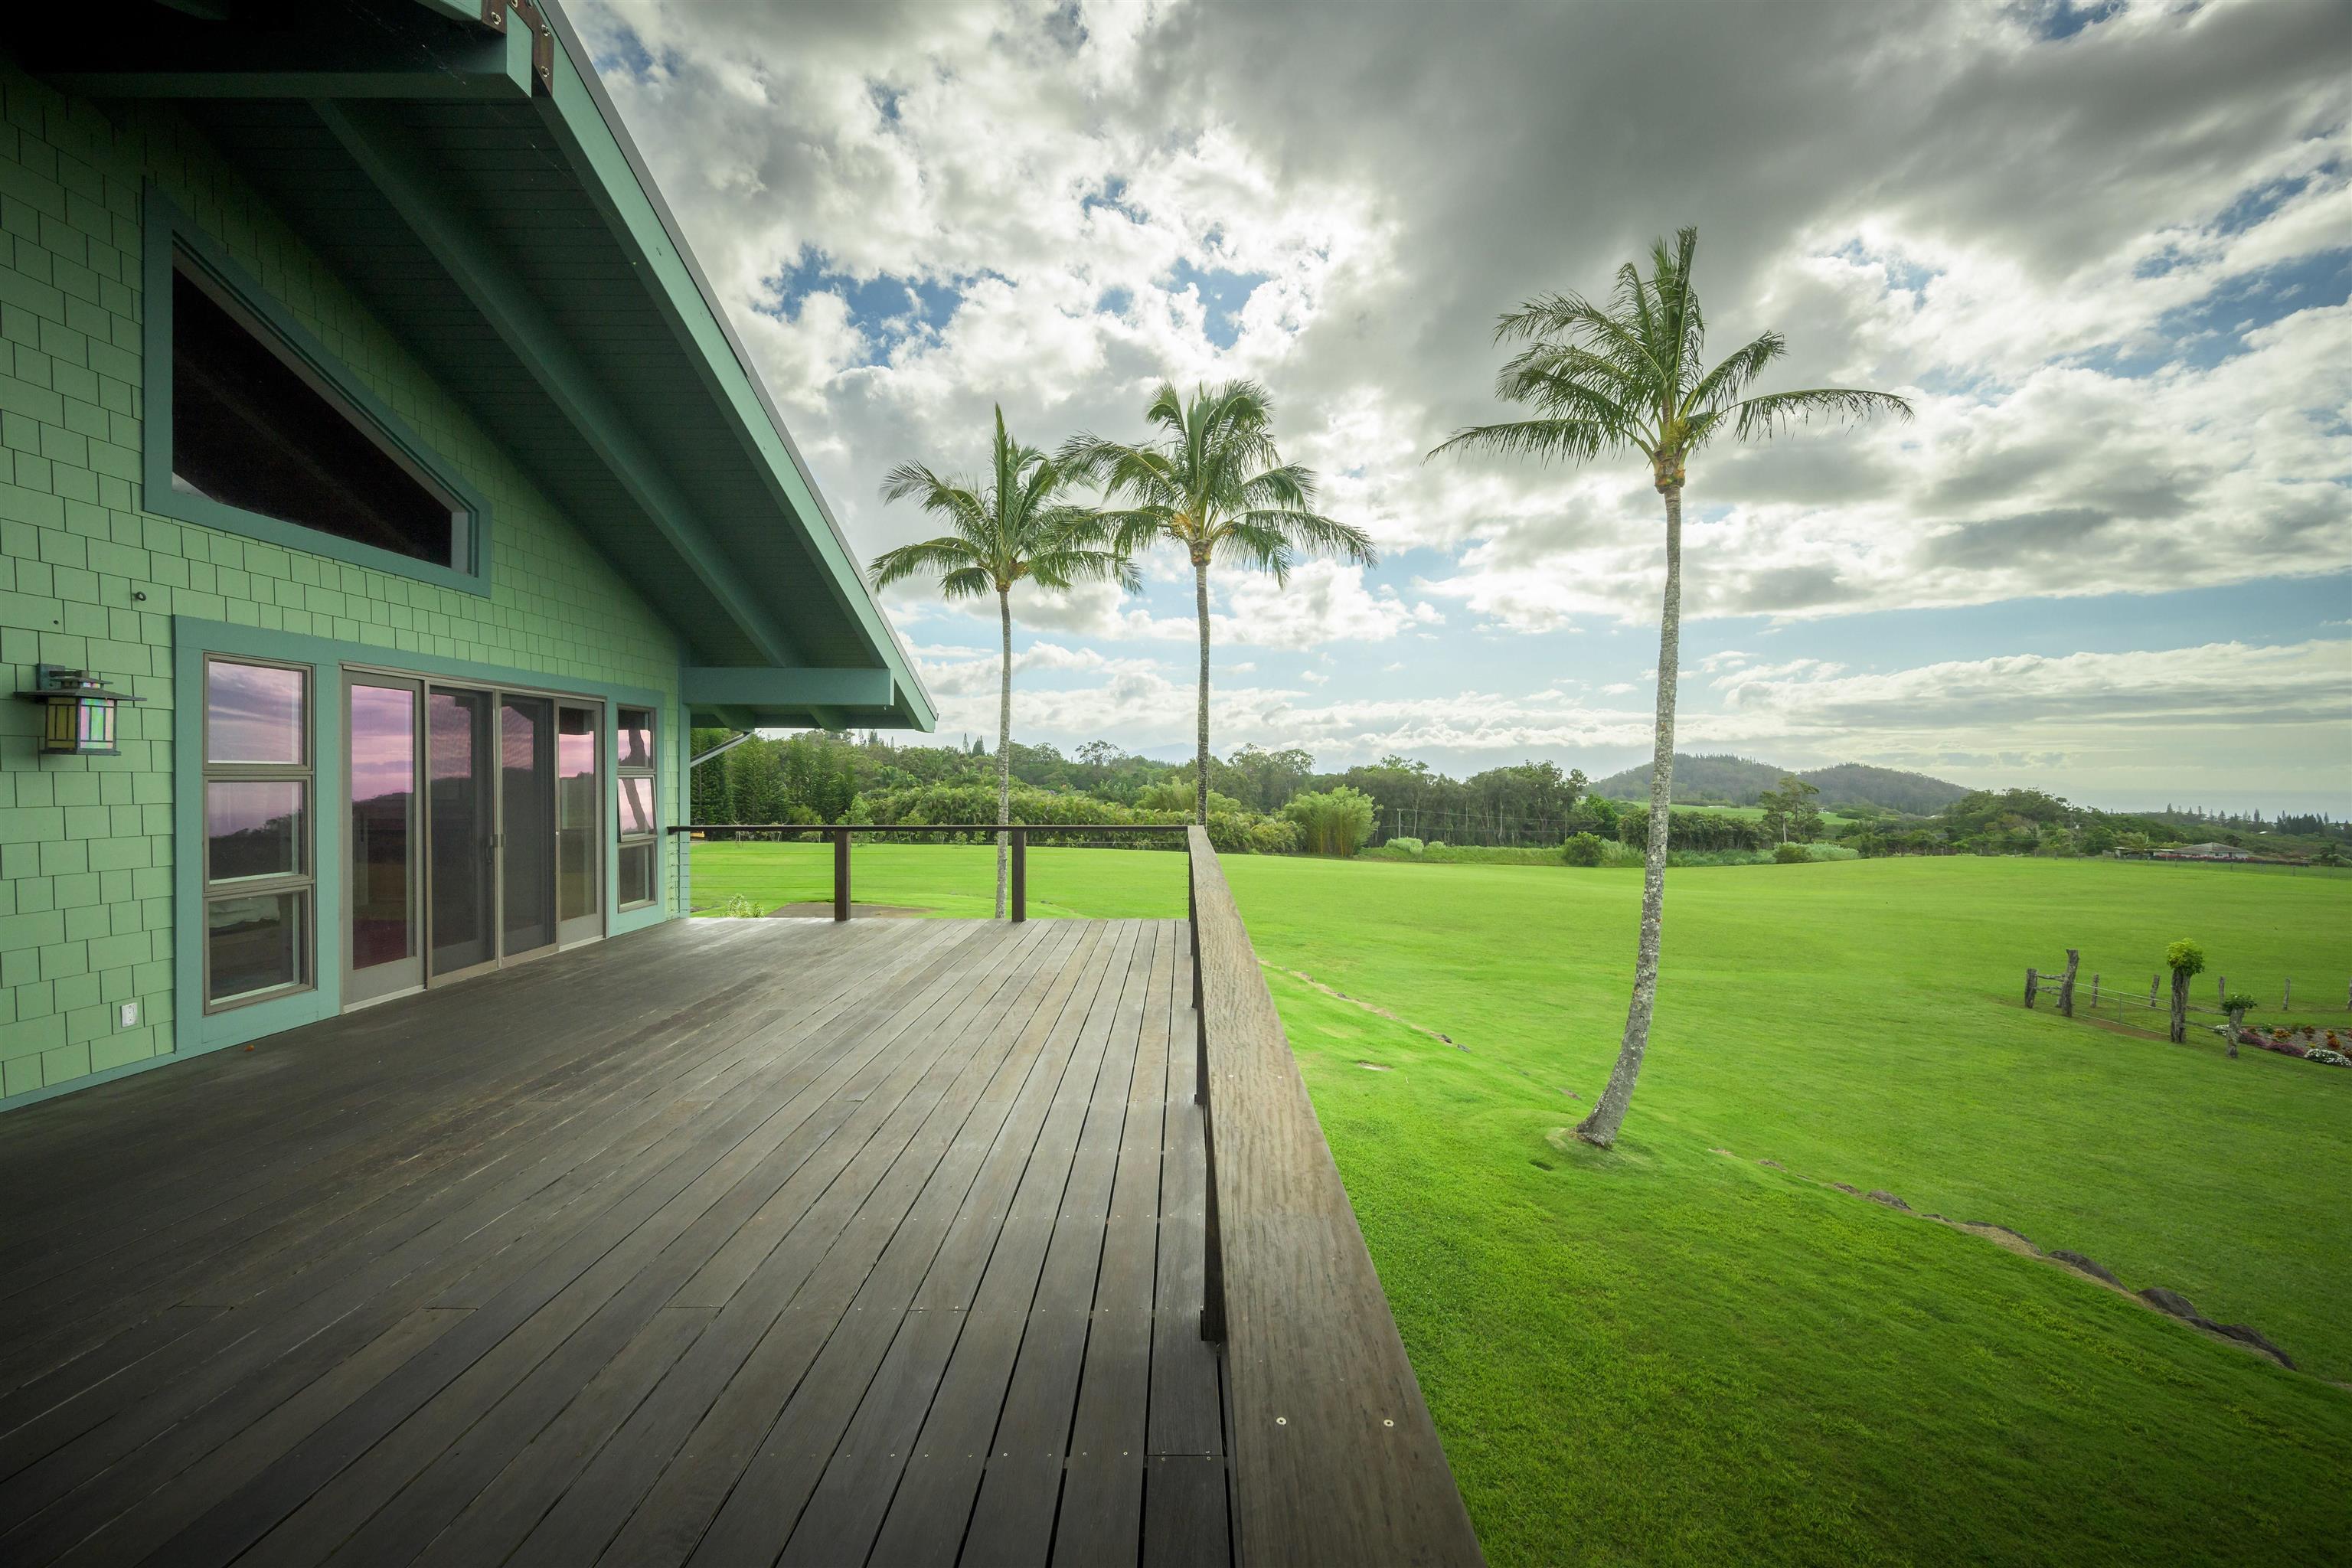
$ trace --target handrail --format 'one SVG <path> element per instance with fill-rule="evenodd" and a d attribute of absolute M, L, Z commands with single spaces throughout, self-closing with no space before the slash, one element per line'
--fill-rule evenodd
<path fill-rule="evenodd" d="M 1202 1333 L 1224 1339 L 1230 1416 L 1235 1560 L 1243 1568 L 1483 1563 L 1484 1559 L 1243 921 L 1204 828 L 1188 830 L 1192 919 L 1208 1167 L 1208 1283 Z"/>
<path fill-rule="evenodd" d="M 1009 852 L 1009 919 L 1015 923 L 1026 921 L 1026 852 L 1028 834 L 1036 833 L 1189 833 L 1191 824 L 697 824 L 670 826 L 665 831 L 671 836 L 729 833 L 796 833 L 825 835 L 834 843 L 834 921 L 845 923 L 853 915 L 850 846 L 853 836 L 860 834 L 1000 834 L 1005 837 Z M 679 912 L 690 913 L 690 856 L 682 850 L 677 857 Z"/>

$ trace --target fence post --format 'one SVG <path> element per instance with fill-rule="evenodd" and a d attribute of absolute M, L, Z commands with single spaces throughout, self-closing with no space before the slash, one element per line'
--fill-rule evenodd
<path fill-rule="evenodd" d="M 2159 981 L 2160 975 L 2152 974 L 2147 1005 L 2152 1010 L 2158 1006 L 2158 1000 Z"/>
<path fill-rule="evenodd" d="M 1011 899 L 1010 918 L 1013 923 L 1025 922 L 1025 866 L 1026 833 L 1024 827 L 1015 826 L 1009 831 Z"/>
<path fill-rule="evenodd" d="M 2098 972 L 2094 972 L 2091 1007 L 2095 1014 L 2100 1005 L 2100 975 Z"/>
<path fill-rule="evenodd" d="M 2291 975 L 2284 980 L 2281 1009 L 2282 1013 L 2291 1011 L 2292 984 Z"/>
<path fill-rule="evenodd" d="M 2028 967 L 2026 973 L 2024 994 L 2024 1005 L 2029 1010 L 2034 1006 L 2039 983 L 2039 970 Z"/>
<path fill-rule="evenodd" d="M 850 836 L 847 828 L 835 828 L 832 834 L 834 844 L 834 917 L 836 922 L 847 922 L 851 918 L 852 905 L 850 856 Z"/>
<path fill-rule="evenodd" d="M 2217 972 L 2217 1004 L 2226 1001 L 2227 993 L 2226 977 Z"/>
<path fill-rule="evenodd" d="M 2061 1015 L 2071 1018 L 2074 1015 L 2074 995 L 2079 960 L 2079 951 L 2071 948 L 2066 950 L 2067 959 L 2064 973 L 2060 985 L 2059 1008 Z"/>

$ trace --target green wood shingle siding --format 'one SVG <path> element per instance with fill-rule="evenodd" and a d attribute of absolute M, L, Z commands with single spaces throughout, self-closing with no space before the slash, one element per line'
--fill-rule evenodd
<path fill-rule="evenodd" d="M 173 1048 L 173 616 L 358 644 L 395 666 L 404 653 L 657 690 L 674 736 L 680 639 L 499 444 L 499 433 L 369 311 L 332 263 L 177 112 L 142 105 L 109 114 L 56 93 L 0 58 L 0 657 L 19 690 L 38 661 L 93 669 L 147 700 L 122 711 L 121 757 L 36 760 L 34 706 L 5 700 L 0 728 L 0 1096 L 11 1100 L 137 1065 Z M 141 190 L 151 180 L 493 506 L 499 530 L 491 593 L 484 597 L 166 519 L 141 510 Z M 676 746 L 663 746 L 665 810 L 679 797 Z M 140 1024 L 117 1027 L 118 1005 L 138 1002 Z"/>

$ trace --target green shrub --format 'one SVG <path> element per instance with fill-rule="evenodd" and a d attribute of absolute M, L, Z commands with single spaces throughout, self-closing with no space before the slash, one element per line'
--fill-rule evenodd
<path fill-rule="evenodd" d="M 1772 857 L 1774 862 L 1780 864 L 1795 864 L 1809 863 L 1812 858 L 1806 846 L 1799 843 L 1788 843 L 1778 846 L 1774 850 Z"/>
<path fill-rule="evenodd" d="M 1417 856 L 1423 852 L 1424 845 L 1423 839 L 1408 836 L 1398 836 L 1386 840 L 1383 847 L 1405 855 Z"/>
<path fill-rule="evenodd" d="M 1592 832 L 1580 832 L 1569 837 L 1562 846 L 1562 858 L 1568 865 L 1578 867 L 1598 867 L 1603 863 L 1605 852 L 1603 841 Z"/>
<path fill-rule="evenodd" d="M 1371 833 L 1376 806 L 1370 796 L 1343 784 L 1327 792 L 1309 792 L 1294 796 L 1283 808 L 1283 816 L 1302 829 L 1306 851 L 1318 855 L 1347 857 L 1355 855 Z"/>
<path fill-rule="evenodd" d="M 2257 1005 L 2257 998 L 2251 994 L 2240 992 L 2230 994 L 2223 998 L 2221 1005 L 2225 1014 L 2252 1012 Z"/>
<path fill-rule="evenodd" d="M 1206 826 L 1212 846 L 1220 854 L 1248 853 L 1277 855 L 1299 853 L 1303 837 L 1297 823 L 1244 812 L 1213 813 Z"/>
<path fill-rule="evenodd" d="M 2192 940 L 2185 939 L 2170 943 L 2166 951 L 2165 963 L 2175 973 L 2192 976 L 2201 973 L 2205 967 L 2205 957 L 2200 944 Z"/>

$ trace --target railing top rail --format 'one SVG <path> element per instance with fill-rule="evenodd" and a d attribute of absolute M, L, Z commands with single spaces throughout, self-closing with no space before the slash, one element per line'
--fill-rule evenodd
<path fill-rule="evenodd" d="M 1184 833 L 1196 825 L 1186 823 L 1151 824 L 1017 823 L 1006 824 L 730 824 L 672 825 L 664 830 L 671 834 L 709 832 L 901 833 L 990 833 L 1017 829 L 1029 833 Z"/>
<path fill-rule="evenodd" d="M 1204 829 L 1192 826 L 1189 837 L 1208 1090 L 1211 1172 L 1223 1284 L 1226 1360 L 1233 1431 L 1236 1561 L 1244 1564 L 1484 1564 L 1482 1554 L 1244 926 Z"/>

